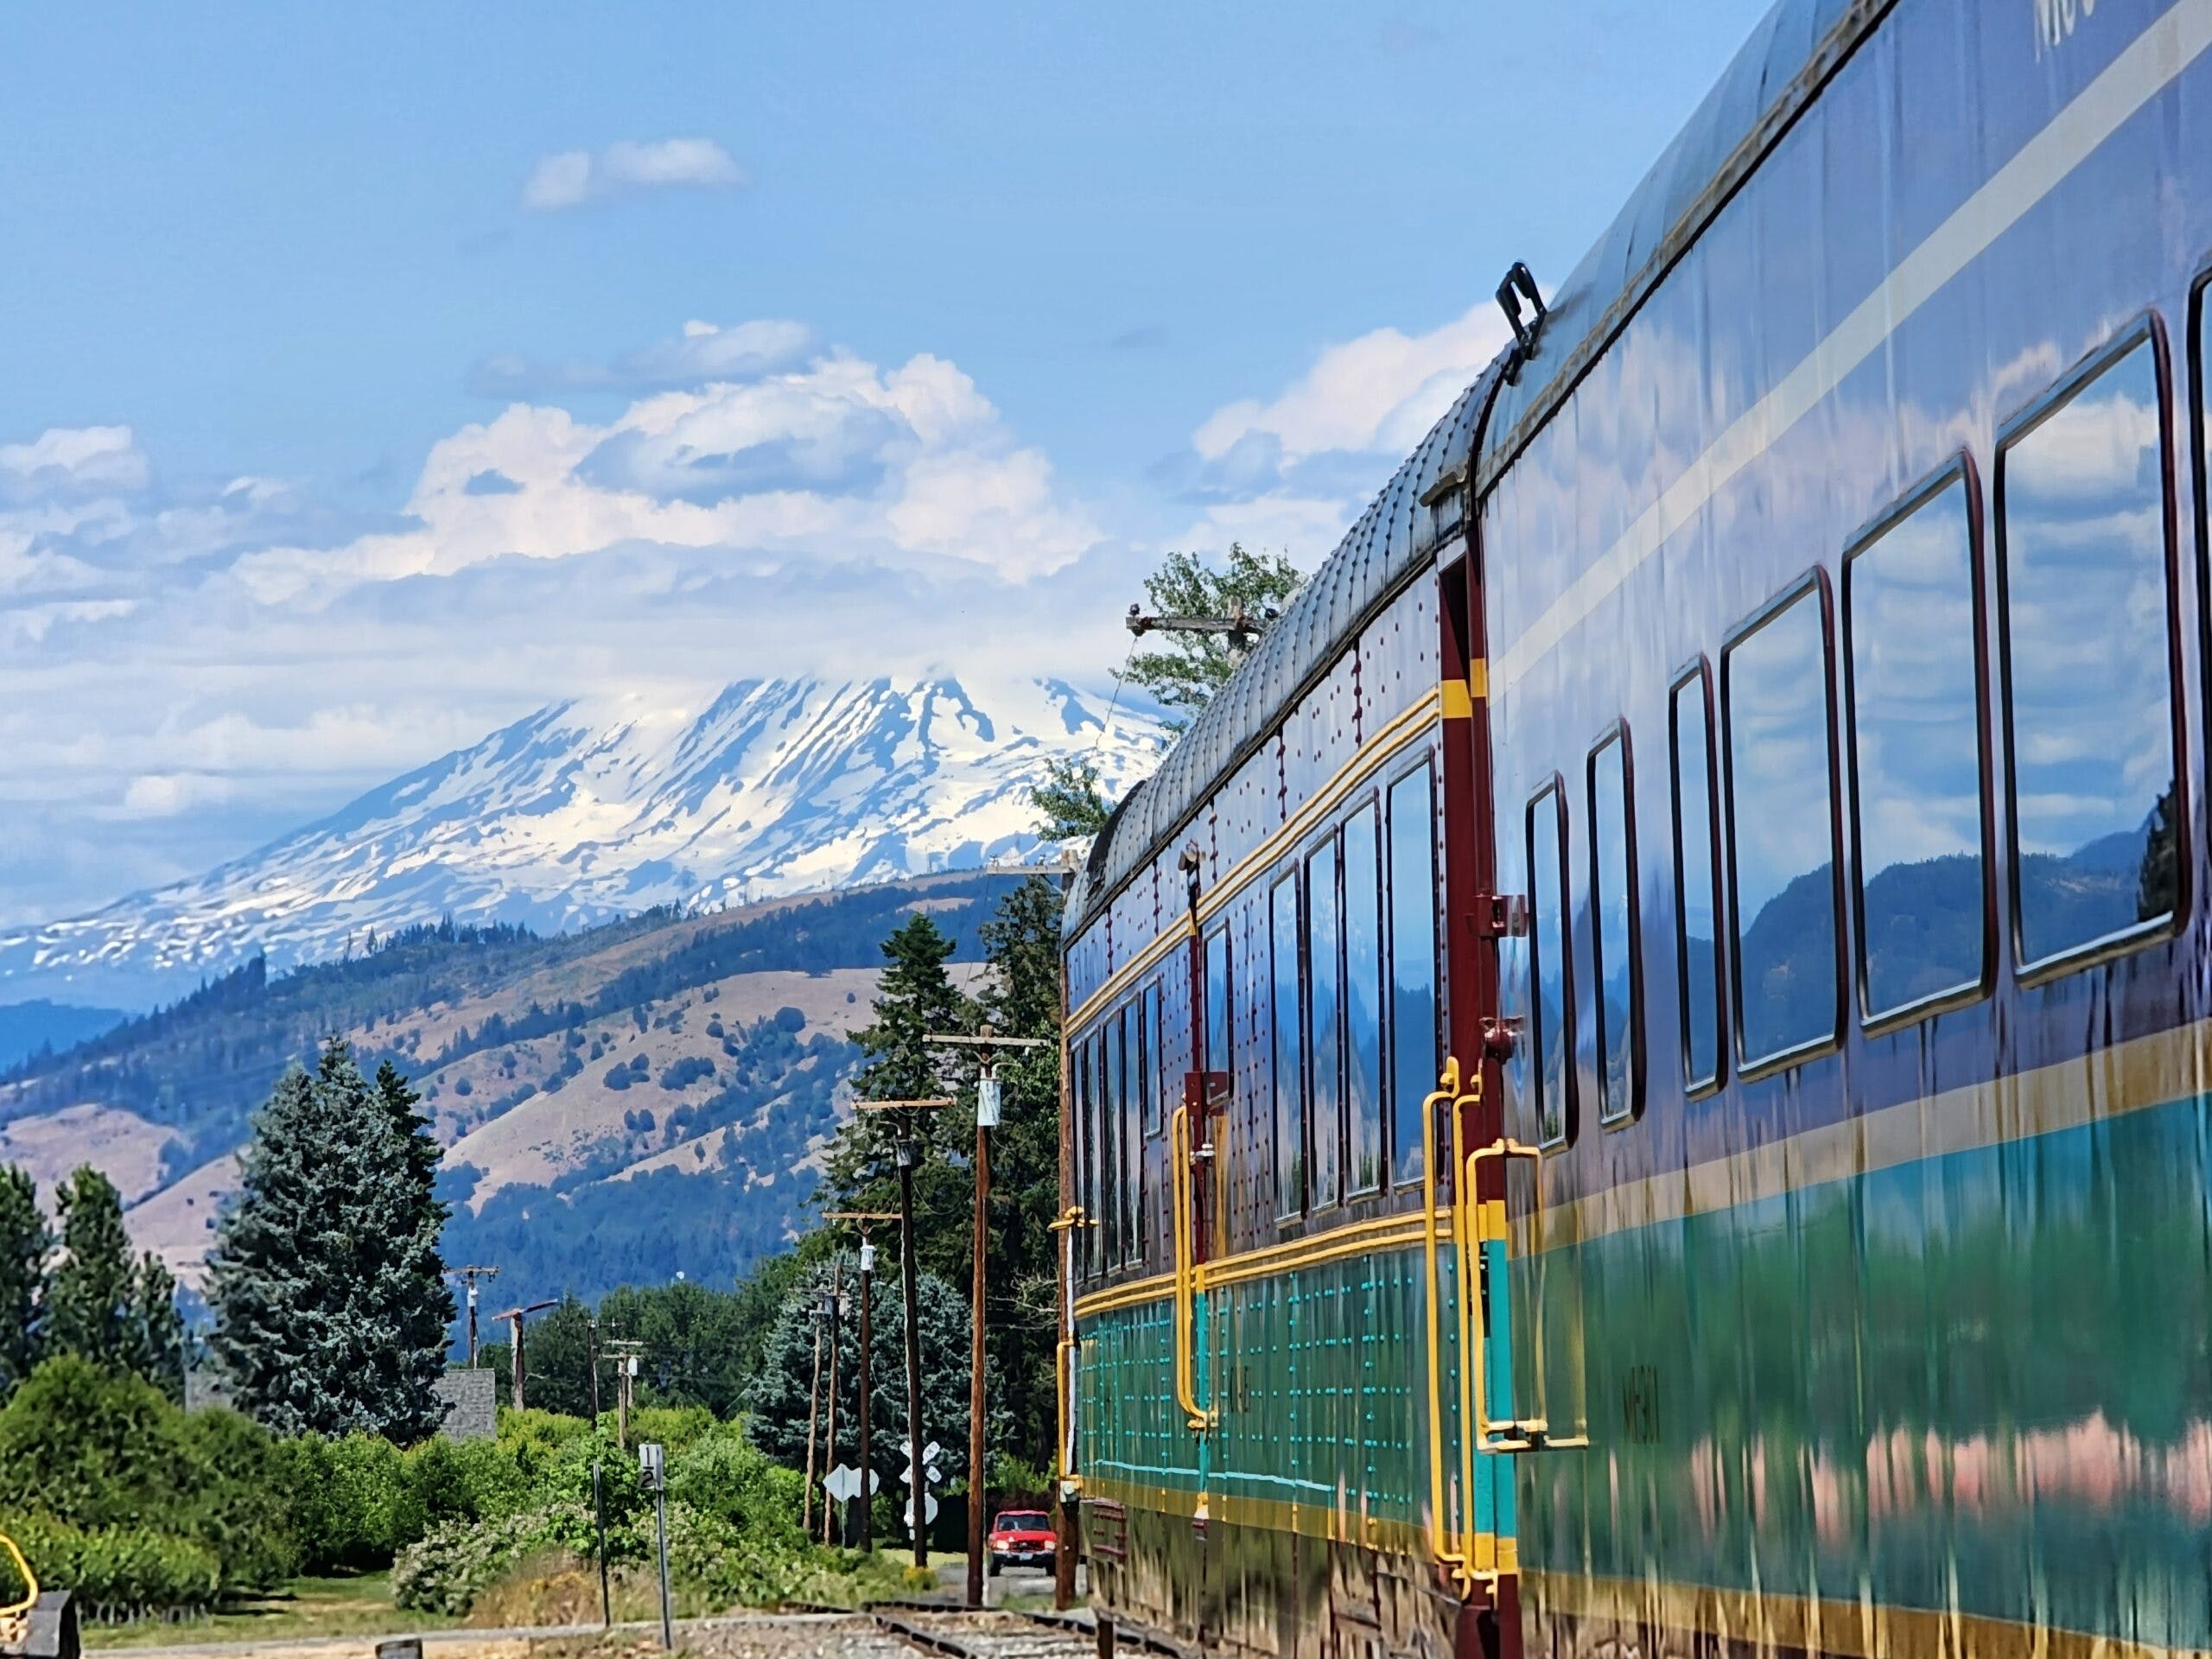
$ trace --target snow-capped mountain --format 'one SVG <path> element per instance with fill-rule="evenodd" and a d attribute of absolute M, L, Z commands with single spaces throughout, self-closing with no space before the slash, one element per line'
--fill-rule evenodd
<path fill-rule="evenodd" d="M 704 907 L 980 864 L 1035 848 L 1027 792 L 1050 756 L 1090 753 L 1109 795 L 1122 792 L 1156 765 L 1162 738 L 1156 719 L 1122 709 L 1109 722 L 1109 702 L 1059 682 L 1025 682 L 978 697 L 951 679 L 909 685 L 750 680 L 731 684 L 703 710 L 554 704 L 358 798 L 333 815 L 196 878 L 125 898 L 91 915 L 0 934 L 0 999 L 15 993 L 144 1001 L 264 950 L 273 969 L 334 956 L 369 935 L 437 918 L 524 923 L 544 932 L 605 920 L 664 903 Z"/>

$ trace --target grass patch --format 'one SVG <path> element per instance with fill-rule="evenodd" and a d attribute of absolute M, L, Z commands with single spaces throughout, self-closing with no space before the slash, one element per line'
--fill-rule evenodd
<path fill-rule="evenodd" d="M 146 1620 L 123 1625 L 85 1624 L 82 1633 L 86 1649 L 116 1649 L 189 1643 L 397 1634 L 447 1627 L 454 1621 L 435 1615 L 399 1610 L 392 1604 L 388 1573 L 379 1572 L 353 1576 L 300 1578 L 290 1581 L 274 1592 L 232 1604 L 207 1617 L 182 1621 Z"/>

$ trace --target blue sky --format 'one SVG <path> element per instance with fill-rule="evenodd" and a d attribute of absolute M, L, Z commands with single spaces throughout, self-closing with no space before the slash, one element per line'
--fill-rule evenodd
<path fill-rule="evenodd" d="M 1115 618 L 1162 548 L 1258 540 L 1311 565 L 1498 337 L 1488 294 L 1514 257 L 1556 283 L 1599 232 L 1765 9 L 1753 0 L 1662 7 L 1557 3 L 1370 11 L 1309 4 L 805 8 L 53 8 L 11 13 L 0 62 L 0 920 L 43 920 L 204 867 L 548 700 L 567 696 L 671 698 L 750 672 L 1003 674 L 1119 661 Z"/>

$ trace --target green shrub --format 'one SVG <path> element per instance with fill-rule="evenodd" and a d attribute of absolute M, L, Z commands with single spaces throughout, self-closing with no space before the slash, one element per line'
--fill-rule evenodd
<path fill-rule="evenodd" d="M 105 1526 L 83 1529 L 36 1516 L 6 1521 L 4 1529 L 16 1540 L 42 1585 L 72 1589 L 84 1618 L 112 1623 L 156 1613 L 206 1611 L 215 1605 L 223 1589 L 221 1563 L 213 1551 L 178 1535 L 134 1526 Z"/>
<path fill-rule="evenodd" d="M 396 1606 L 411 1611 L 453 1615 L 466 1613 L 477 1595 L 531 1549 L 540 1547 L 543 1516 L 515 1514 L 491 1522 L 446 1522 L 430 1529 L 422 1539 L 400 1552 L 392 1565 L 391 1588 Z"/>
<path fill-rule="evenodd" d="M 89 1606 L 200 1607 L 201 1569 L 213 1561 L 216 1592 L 266 1587 L 296 1570 L 298 1554 L 275 1448 L 266 1433 L 235 1413 L 219 1410 L 188 1414 L 142 1378 L 108 1372 L 72 1356 L 44 1363 L 0 1410 L 0 1512 L 25 1516 L 47 1529 L 47 1548 L 66 1554 L 68 1575 L 55 1580 L 81 1589 Z M 113 1586 L 96 1597 L 90 1585 Z"/>

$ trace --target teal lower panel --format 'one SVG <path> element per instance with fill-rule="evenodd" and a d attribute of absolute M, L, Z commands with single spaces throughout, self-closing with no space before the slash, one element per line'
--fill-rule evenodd
<path fill-rule="evenodd" d="M 1541 1402 L 1557 1429 L 1586 1428 L 1594 1446 L 1520 1460 L 1522 1563 L 1567 1579 L 1703 1586 L 1745 1595 L 1916 1608 L 2177 1648 L 2212 1648 L 2212 1231 L 2208 1223 L 2207 1104 L 2192 1098 L 1993 1147 L 1945 1155 L 1688 1218 L 1615 1233 L 1516 1263 L 1518 1398 Z"/>

